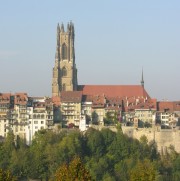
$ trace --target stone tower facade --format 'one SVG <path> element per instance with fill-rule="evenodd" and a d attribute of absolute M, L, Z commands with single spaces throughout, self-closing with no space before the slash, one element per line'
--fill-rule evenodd
<path fill-rule="evenodd" d="M 67 24 L 67 28 L 66 32 L 64 29 L 64 25 L 62 23 L 61 28 L 58 23 L 57 30 L 57 42 L 55 60 L 55 65 L 53 69 L 52 89 L 52 96 L 60 96 L 62 90 L 63 91 L 73 91 L 77 90 L 77 71 L 75 61 L 75 56 L 74 43 L 75 37 L 74 30 L 74 26 L 72 22 L 71 22 Z"/>

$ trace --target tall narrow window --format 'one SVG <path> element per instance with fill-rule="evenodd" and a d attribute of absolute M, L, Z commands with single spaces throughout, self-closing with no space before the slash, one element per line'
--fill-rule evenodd
<path fill-rule="evenodd" d="M 62 70 L 62 74 L 63 78 L 65 76 L 67 76 L 67 70 L 64 66 Z"/>
<path fill-rule="evenodd" d="M 62 59 L 67 59 L 67 47 L 65 43 L 62 45 Z"/>
<path fill-rule="evenodd" d="M 63 84 L 62 89 L 62 91 L 66 91 L 66 86 L 67 85 Z"/>

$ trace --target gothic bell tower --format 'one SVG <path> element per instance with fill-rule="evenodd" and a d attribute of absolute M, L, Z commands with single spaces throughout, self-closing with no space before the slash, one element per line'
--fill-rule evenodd
<path fill-rule="evenodd" d="M 58 23 L 57 30 L 57 41 L 56 50 L 55 61 L 55 65 L 53 69 L 52 88 L 52 96 L 60 96 L 61 91 L 73 91 L 77 90 L 77 71 L 75 61 L 74 38 L 75 40 L 74 30 L 74 26 L 72 22 L 71 22 L 67 24 L 67 29 L 65 32 L 64 27 L 63 23 L 60 28 L 59 24 Z"/>

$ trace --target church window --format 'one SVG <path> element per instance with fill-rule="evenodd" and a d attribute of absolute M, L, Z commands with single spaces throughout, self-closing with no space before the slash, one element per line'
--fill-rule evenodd
<path fill-rule="evenodd" d="M 65 43 L 62 45 L 62 59 L 67 59 L 67 47 Z"/>
<path fill-rule="evenodd" d="M 62 89 L 62 91 L 66 91 L 66 86 L 67 85 L 63 84 Z"/>
<path fill-rule="evenodd" d="M 67 70 L 64 66 L 62 70 L 62 74 L 63 78 L 65 76 L 67 76 Z"/>

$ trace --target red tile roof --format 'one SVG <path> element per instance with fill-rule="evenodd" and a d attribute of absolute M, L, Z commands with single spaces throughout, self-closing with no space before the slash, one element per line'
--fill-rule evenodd
<path fill-rule="evenodd" d="M 83 95 L 99 95 L 104 94 L 105 96 L 112 97 L 134 97 L 132 96 L 139 97 L 145 97 L 149 98 L 149 96 L 145 89 L 140 85 L 80 85 L 79 87 L 78 85 L 78 90 L 82 91 L 83 93 Z"/>
<path fill-rule="evenodd" d="M 173 106 L 173 102 L 164 101 L 162 102 L 158 102 L 157 107 L 158 107 L 158 111 L 162 112 L 166 111 L 170 111 L 170 112 L 174 110 Z"/>
<path fill-rule="evenodd" d="M 14 98 L 14 104 L 26 105 L 28 100 L 28 96 L 27 93 L 15 93 Z"/>
<path fill-rule="evenodd" d="M 105 98 L 104 95 L 94 95 L 93 98 L 93 103 L 92 107 L 94 108 L 95 107 L 104 107 L 105 102 Z"/>
<path fill-rule="evenodd" d="M 174 104 L 174 111 L 180 111 L 180 101 L 175 101 Z"/>
<path fill-rule="evenodd" d="M 0 104 L 5 104 L 10 103 L 10 98 L 11 94 L 9 93 L 0 93 L 0 101 L 1 99 Z"/>
<path fill-rule="evenodd" d="M 80 91 L 62 91 L 61 94 L 61 98 L 60 96 L 61 102 L 76 102 L 81 103 L 82 99 L 82 92 Z"/>
<path fill-rule="evenodd" d="M 92 102 L 93 100 L 93 96 L 91 95 L 82 95 L 82 102 Z"/>
<path fill-rule="evenodd" d="M 157 103 L 158 111 L 162 112 L 166 111 L 171 112 L 176 111 L 180 111 L 180 101 L 171 102 L 167 101 L 161 101 L 163 102 L 159 102 Z"/>
<path fill-rule="evenodd" d="M 58 96 L 54 96 L 53 98 L 52 96 L 52 101 L 54 106 L 60 106 L 60 97 Z"/>

